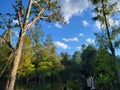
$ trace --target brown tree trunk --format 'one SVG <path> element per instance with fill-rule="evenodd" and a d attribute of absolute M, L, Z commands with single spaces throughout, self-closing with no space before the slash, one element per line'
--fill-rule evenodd
<path fill-rule="evenodd" d="M 22 51 L 23 41 L 25 34 L 26 28 L 28 27 L 37 21 L 42 13 L 44 12 L 45 8 L 45 7 L 40 10 L 38 14 L 38 15 L 35 16 L 32 20 L 28 22 L 28 19 L 29 17 L 32 4 L 36 2 L 33 2 L 34 0 L 29 0 L 29 1 L 26 11 L 25 15 L 24 22 L 21 21 L 21 16 L 19 11 L 17 12 L 18 14 L 18 19 L 20 27 L 20 33 L 19 40 L 17 44 L 14 56 L 13 63 L 10 75 L 8 79 L 7 84 L 5 90 L 14 90 L 14 87 L 16 76 L 19 63 Z M 35 0 L 37 1 L 39 2 L 41 0 Z"/>
<path fill-rule="evenodd" d="M 22 51 L 23 41 L 25 34 L 26 28 L 28 27 L 27 22 L 28 24 L 28 18 L 30 14 L 30 11 L 33 0 L 29 0 L 29 1 L 25 15 L 24 21 L 22 24 L 21 20 L 21 16 L 19 12 L 17 12 L 18 14 L 18 19 L 20 26 L 20 31 L 19 40 L 17 44 L 14 56 L 13 63 L 11 70 L 11 72 L 8 79 L 5 89 L 6 90 L 14 90 L 14 86 L 16 78 L 17 71 L 20 60 L 21 55 Z M 35 21 L 30 22 L 33 23 L 36 21 L 36 17 L 35 20 L 33 19 Z M 41 11 L 40 14 L 42 13 Z"/>
<path fill-rule="evenodd" d="M 5 90 L 14 90 L 14 86 L 17 72 L 18 67 L 21 55 L 23 42 L 24 37 L 25 33 L 25 29 L 22 29 L 20 33 L 20 37 L 18 42 L 17 45 L 15 52 L 13 63 L 11 70 L 10 76 L 9 76 Z"/>

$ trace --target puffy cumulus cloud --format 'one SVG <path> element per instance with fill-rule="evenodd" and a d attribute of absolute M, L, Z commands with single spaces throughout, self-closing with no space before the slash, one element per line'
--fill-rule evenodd
<path fill-rule="evenodd" d="M 59 23 L 55 23 L 55 27 L 59 28 L 63 28 L 62 27 Z"/>
<path fill-rule="evenodd" d="M 83 26 L 86 26 L 84 27 L 89 26 L 89 23 L 88 22 L 84 20 L 85 21 L 82 21 Z"/>
<path fill-rule="evenodd" d="M 89 4 L 88 0 L 63 0 L 61 3 L 63 15 L 65 19 L 66 22 L 69 23 L 69 19 L 74 15 L 78 15 L 82 13 L 83 11 L 84 10 L 88 8 Z"/>
<path fill-rule="evenodd" d="M 94 44 L 95 40 L 90 38 L 87 38 L 86 40 L 87 42 L 92 44 L 93 42 Z"/>
<path fill-rule="evenodd" d="M 82 33 L 80 33 L 79 36 L 82 37 L 85 35 Z"/>
<path fill-rule="evenodd" d="M 66 41 L 67 42 L 71 42 L 75 41 L 78 42 L 79 41 L 77 37 L 72 37 L 74 38 L 63 38 L 62 40 Z"/>
<path fill-rule="evenodd" d="M 69 49 L 71 48 L 67 45 L 61 42 L 57 41 L 53 43 L 56 45 L 54 46 L 59 47 L 63 49 Z"/>

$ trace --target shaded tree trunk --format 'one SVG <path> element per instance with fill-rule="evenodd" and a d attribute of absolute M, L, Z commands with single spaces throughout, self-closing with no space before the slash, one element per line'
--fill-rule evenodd
<path fill-rule="evenodd" d="M 57 16 L 55 15 L 58 14 L 60 10 L 60 7 L 59 9 L 57 3 L 59 2 L 56 2 L 58 0 L 52 1 L 56 4 L 53 9 L 53 5 L 50 4 L 52 0 L 27 0 L 29 1 L 27 6 L 26 8 L 28 9 L 25 9 L 25 13 L 21 13 L 23 12 L 20 10 L 24 10 L 22 9 L 21 8 L 22 5 L 23 7 L 22 0 L 18 0 L 16 1 L 20 3 L 17 3 L 15 7 L 19 7 L 17 8 L 15 8 L 15 10 L 17 17 L 19 23 L 20 31 L 19 40 L 17 44 L 15 52 L 14 51 L 13 63 L 9 79 L 8 80 L 5 90 L 13 90 L 14 88 L 15 81 L 18 67 L 19 64 L 22 51 L 23 41 L 25 35 L 26 29 L 38 20 L 43 16 L 44 18 L 44 14 L 45 10 L 49 9 L 50 15 L 52 17 L 53 17 L 54 18 L 51 18 L 52 20 L 53 22 L 53 20 L 63 22 L 63 20 L 60 14 L 59 16 L 57 15 L 58 17 L 54 17 L 52 16 Z M 30 13 L 31 7 L 34 3 L 34 6 L 38 6 L 32 10 L 34 11 L 35 10 L 34 14 L 36 15 L 34 15 L 32 14 Z M 46 20 L 47 19 L 49 21 L 49 13 L 47 14 L 46 12 L 45 14 L 45 22 Z M 52 11 L 50 7 L 50 6 L 52 6 Z M 30 17 L 30 14 L 31 14 L 32 15 Z M 48 17 L 48 18 L 47 18 L 46 17 L 47 15 Z M 55 11 L 56 9 L 57 11 Z M 22 15 L 23 14 L 25 15 Z"/>
<path fill-rule="evenodd" d="M 25 15 L 24 22 L 21 21 L 21 18 L 20 11 L 16 12 L 18 13 L 18 19 L 20 27 L 19 41 L 18 41 L 14 55 L 13 64 L 11 69 L 11 73 L 10 74 L 6 85 L 5 90 L 14 90 L 14 86 L 16 78 L 17 71 L 20 60 L 21 55 L 22 51 L 23 41 L 25 34 L 27 26 L 28 28 L 27 22 L 28 24 L 28 18 L 30 14 L 31 4 L 32 6 L 33 0 L 29 0 L 29 1 Z M 31 24 L 33 22 L 34 23 L 32 20 Z"/>
<path fill-rule="evenodd" d="M 18 43 L 17 42 L 17 47 L 15 51 L 13 64 L 12 67 L 10 75 L 8 79 L 7 84 L 5 90 L 14 90 L 14 86 L 16 78 L 17 71 L 20 59 L 22 51 L 23 40 L 25 35 L 25 29 L 22 29 L 20 33 L 20 37 Z"/>

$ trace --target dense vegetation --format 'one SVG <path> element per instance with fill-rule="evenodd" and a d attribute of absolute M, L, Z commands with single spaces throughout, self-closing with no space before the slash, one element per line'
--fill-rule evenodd
<path fill-rule="evenodd" d="M 96 47 L 92 45 L 87 45 L 89 46 L 83 45 L 82 48 L 82 52 L 78 51 L 75 51 L 73 55 L 70 55 L 70 54 L 66 52 L 62 52 L 58 55 L 55 51 L 56 49 L 53 43 L 52 39 L 50 35 L 46 36 L 46 40 L 41 42 L 42 43 L 36 43 L 36 46 L 35 44 L 33 49 L 33 46 L 32 41 L 29 36 L 26 36 L 24 41 L 22 57 L 21 58 L 20 63 L 17 74 L 17 81 L 15 87 L 16 90 L 19 90 L 24 88 L 24 90 L 34 90 L 32 89 L 39 90 L 67 90 L 67 88 L 74 90 L 85 90 L 89 89 L 87 85 L 87 80 L 90 76 L 94 77 L 94 81 L 95 87 L 97 90 L 101 90 L 102 88 L 105 90 L 109 90 L 107 89 L 114 90 L 119 90 L 119 86 L 116 75 L 116 68 L 114 60 L 114 58 L 106 49 L 102 48 L 96 48 Z M 0 70 L 2 70 L 2 68 L 10 54 L 11 50 L 6 44 L 2 44 L 0 47 L 0 57 L 2 58 L 0 61 Z M 2 88 L 4 87 L 10 66 L 8 65 L 9 66 L 5 71 L 2 77 L 0 78 L 5 82 L 0 82 L 0 87 Z M 115 58 L 119 59 L 118 57 Z"/>
<path fill-rule="evenodd" d="M 44 34 L 40 26 L 40 22 L 44 21 L 49 22 L 57 21 L 63 24 L 64 20 L 60 12 L 61 9 L 58 0 L 29 0 L 28 6 L 25 6 L 22 0 L 16 0 L 13 6 L 15 12 L 14 14 L 8 13 L 6 15 L 0 14 L 0 29 L 8 29 L 0 37 L 0 90 L 13 90 L 15 86 L 15 90 L 90 90 L 90 88 L 98 90 L 120 90 L 120 58 L 116 54 L 116 49 L 120 49 L 120 39 L 119 41 L 120 27 L 118 26 L 112 26 L 109 21 L 109 18 L 112 18 L 114 21 L 114 16 L 120 11 L 117 11 L 116 4 L 118 2 L 110 3 L 109 0 L 90 0 L 95 7 L 94 9 L 95 17 L 92 19 L 101 22 L 101 27 L 102 31 L 98 33 L 95 33 L 96 39 L 96 45 L 82 45 L 82 51 L 75 51 L 72 56 L 67 52 L 61 52 L 60 54 L 56 53 L 56 48 L 52 40 L 51 35 L 44 36 Z M 13 47 L 12 39 L 14 39 L 14 34 L 12 31 L 13 28 L 19 28 L 20 29 L 17 45 Z M 14 24 L 16 25 L 10 24 L 17 19 L 19 24 Z M 16 79 L 16 84 L 15 82 Z"/>

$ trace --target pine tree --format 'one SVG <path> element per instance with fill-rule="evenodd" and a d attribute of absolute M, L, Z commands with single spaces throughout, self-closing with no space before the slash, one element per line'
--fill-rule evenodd
<path fill-rule="evenodd" d="M 114 31 L 113 27 L 112 29 L 110 23 L 109 18 L 113 17 L 117 12 L 117 8 L 116 7 L 118 1 L 119 3 L 119 0 L 111 4 L 109 0 L 91 0 L 91 1 L 95 7 L 94 11 L 96 15 L 93 19 L 96 20 L 100 21 L 102 24 L 101 26 L 103 30 L 104 28 L 105 32 L 104 37 L 105 35 L 104 39 L 102 35 L 104 34 L 96 34 L 99 38 L 100 36 L 99 40 L 102 40 L 102 44 L 104 40 L 105 41 L 107 42 L 107 47 L 110 51 L 112 55 L 114 58 L 116 66 L 116 70 L 114 71 L 117 71 L 118 81 L 120 85 L 120 74 L 118 66 L 118 63 L 116 57 L 115 46 L 112 39 L 113 39 L 114 36 L 115 38 L 115 34 L 113 33 Z M 116 42 L 118 46 L 119 43 L 120 42 Z M 105 47 L 106 49 L 106 43 L 104 43 Z"/>

